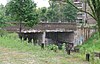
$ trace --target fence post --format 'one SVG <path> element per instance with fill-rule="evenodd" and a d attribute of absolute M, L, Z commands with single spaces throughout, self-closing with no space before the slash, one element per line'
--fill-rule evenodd
<path fill-rule="evenodd" d="M 100 58 L 100 52 L 99 54 L 99 60 Z"/>
<path fill-rule="evenodd" d="M 70 55 L 70 50 L 67 50 L 67 54 Z"/>
<path fill-rule="evenodd" d="M 86 61 L 90 61 L 90 54 L 86 54 Z"/>
<path fill-rule="evenodd" d="M 41 49 L 44 49 L 44 43 L 41 43 Z"/>

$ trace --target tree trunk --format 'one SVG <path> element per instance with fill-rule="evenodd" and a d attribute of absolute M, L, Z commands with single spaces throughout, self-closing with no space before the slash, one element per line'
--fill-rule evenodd
<path fill-rule="evenodd" d="M 19 23 L 19 33 L 21 33 L 22 28 L 21 24 L 21 20 Z"/>
<path fill-rule="evenodd" d="M 20 20 L 19 25 L 19 36 L 21 39 L 21 33 L 22 27 L 21 23 L 22 24 Z"/>
<path fill-rule="evenodd" d="M 98 30 L 98 34 L 99 32 L 98 39 L 100 36 L 100 19 L 99 12 L 97 12 L 97 18 L 96 22 L 97 20 Z"/>
<path fill-rule="evenodd" d="M 98 38 L 100 37 L 100 14 L 99 16 L 100 12 L 98 10 L 97 13 L 97 22 L 99 35 Z"/>
<path fill-rule="evenodd" d="M 98 21 L 98 27 L 99 37 L 100 35 L 100 21 Z"/>

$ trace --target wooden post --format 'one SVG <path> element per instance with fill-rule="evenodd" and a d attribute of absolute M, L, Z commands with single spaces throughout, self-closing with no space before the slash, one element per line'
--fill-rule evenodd
<path fill-rule="evenodd" d="M 90 61 L 90 54 L 86 54 L 86 61 Z"/>
<path fill-rule="evenodd" d="M 99 54 L 99 60 L 100 58 L 100 52 Z"/>
<path fill-rule="evenodd" d="M 71 47 L 72 47 L 71 44 L 73 43 L 68 43 L 68 47 L 67 54 L 70 55 Z"/>
<path fill-rule="evenodd" d="M 67 54 L 70 55 L 70 50 L 67 50 Z"/>
<path fill-rule="evenodd" d="M 23 22 L 19 21 L 19 32 L 21 35 L 22 27 L 22 23 Z"/>

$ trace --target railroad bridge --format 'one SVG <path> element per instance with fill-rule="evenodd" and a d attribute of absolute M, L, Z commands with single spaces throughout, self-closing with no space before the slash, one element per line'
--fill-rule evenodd
<path fill-rule="evenodd" d="M 76 23 L 73 22 L 69 23 L 63 22 L 65 23 L 40 23 L 36 25 L 31 28 L 24 26 L 24 24 L 22 25 L 22 29 L 21 34 L 19 34 L 19 37 L 25 39 L 23 40 L 27 40 L 27 38 L 29 42 L 32 42 L 40 44 L 43 43 L 48 44 L 52 43 L 50 44 L 54 43 L 56 44 L 59 43 L 63 43 L 65 42 L 74 43 L 76 46 L 78 42 L 80 43 L 81 41 L 82 43 L 85 38 L 85 34 L 84 36 L 85 33 L 86 32 L 87 34 L 86 29 L 85 32 L 84 31 L 81 30 L 80 32 L 79 29 L 80 31 L 79 27 L 78 29 Z M 5 30 L 12 32 L 10 31 L 15 32 L 19 33 L 19 26 L 18 22 L 17 25 L 15 22 L 16 25 L 4 28 L 7 29 Z M 79 33 L 81 32 L 82 32 L 82 33 Z M 84 33 L 83 35 L 83 33 L 84 32 Z"/>
<path fill-rule="evenodd" d="M 76 27 L 76 23 L 40 23 L 36 25 L 31 28 L 27 27 L 23 25 L 22 26 L 22 30 L 20 35 L 19 35 L 21 39 L 23 37 L 25 41 L 28 37 L 29 41 L 30 41 L 34 40 L 35 42 L 40 43 L 47 43 L 45 44 L 49 43 L 53 43 L 64 42 L 72 42 L 74 38 L 74 32 L 77 28 Z M 19 25 L 18 27 L 19 24 L 16 25 L 4 28 L 8 31 L 17 32 L 19 32 Z"/>

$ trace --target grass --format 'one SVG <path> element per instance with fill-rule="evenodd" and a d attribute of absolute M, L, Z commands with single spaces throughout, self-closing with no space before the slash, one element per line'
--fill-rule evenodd
<path fill-rule="evenodd" d="M 85 42 L 84 41 L 83 45 L 80 46 L 80 49 L 83 50 L 85 49 L 88 53 L 89 50 L 90 52 L 95 51 L 96 52 L 100 52 L 100 38 L 98 38 L 98 34 L 97 33 L 95 34 Z"/>
<path fill-rule="evenodd" d="M 85 54 L 77 53 L 71 53 L 71 55 L 67 55 L 67 53 L 62 51 L 63 50 L 57 50 L 57 52 L 55 52 L 46 47 L 43 51 L 40 46 L 36 45 L 36 46 L 31 43 L 27 43 L 27 41 L 22 41 L 19 39 L 17 34 L 16 33 L 12 34 L 13 33 L 5 35 L 2 37 L 0 37 L 0 64 L 8 64 L 6 63 L 13 64 L 90 64 L 90 62 L 86 62 L 85 59 Z M 86 46 L 86 44 L 85 44 L 81 47 Z"/>
<path fill-rule="evenodd" d="M 33 46 L 25 41 L 21 41 L 18 37 L 17 38 L 15 33 L 12 37 L 12 34 L 10 34 L 5 36 L 4 36 L 0 38 L 0 45 L 5 47 L 15 49 L 28 51 L 26 50 L 32 50 Z M 29 48 L 29 46 L 30 46 L 30 47 Z M 35 48 L 35 47 L 34 46 L 34 48 Z M 33 48 L 33 50 L 34 50 L 34 49 Z"/>
<path fill-rule="evenodd" d="M 100 64 L 100 59 L 96 59 L 98 58 L 94 56 L 94 52 L 96 52 L 100 53 L 100 39 L 98 35 L 98 33 L 96 33 L 92 35 L 91 38 L 89 38 L 86 42 L 82 43 L 84 44 L 78 47 L 80 48 L 82 55 L 83 55 L 87 53 L 91 54 L 90 55 L 91 64 Z"/>

